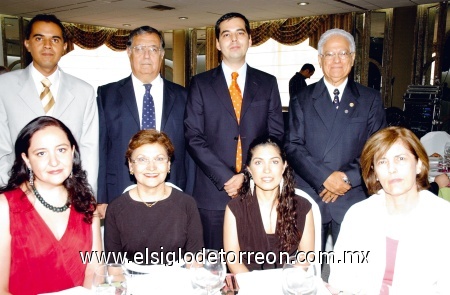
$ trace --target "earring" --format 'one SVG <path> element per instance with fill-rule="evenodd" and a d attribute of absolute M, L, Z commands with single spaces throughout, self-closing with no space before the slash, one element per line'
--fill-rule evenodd
<path fill-rule="evenodd" d="M 34 175 L 32 170 L 30 169 L 32 168 L 28 168 L 29 172 L 29 182 L 31 186 L 34 186 Z"/>
<path fill-rule="evenodd" d="M 72 179 L 73 175 L 73 171 L 72 170 L 69 176 L 70 179 Z"/>
<path fill-rule="evenodd" d="M 134 174 L 133 170 L 130 170 L 130 175 L 134 175 Z"/>
<path fill-rule="evenodd" d="M 254 192 L 255 184 L 253 179 L 250 175 L 250 187 L 251 193 L 253 196 Z"/>
<path fill-rule="evenodd" d="M 279 185 L 280 191 L 280 196 L 283 192 L 284 188 L 284 179 L 282 178 Z"/>

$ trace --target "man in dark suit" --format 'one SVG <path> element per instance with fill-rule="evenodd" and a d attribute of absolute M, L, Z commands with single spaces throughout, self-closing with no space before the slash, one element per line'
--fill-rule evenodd
<path fill-rule="evenodd" d="M 189 169 L 193 169 L 194 165 L 187 153 L 185 146 L 183 121 L 187 95 L 186 89 L 165 79 L 160 76 L 161 65 L 164 59 L 164 41 L 160 32 L 150 26 L 143 26 L 131 31 L 127 45 L 127 51 L 130 61 L 132 72 L 131 76 L 116 82 L 105 85 L 98 88 L 97 104 L 99 109 L 100 127 L 100 159 L 98 183 L 98 201 L 101 205 L 99 212 L 103 215 L 106 209 L 106 205 L 121 194 L 126 187 L 134 183 L 134 178 L 130 175 L 125 155 L 129 141 L 134 134 L 141 130 L 144 96 L 146 89 L 144 84 L 151 84 L 150 93 L 154 103 L 155 123 L 156 129 L 164 132 L 168 135 L 175 147 L 175 153 L 171 161 L 171 170 L 167 180 L 191 194 L 193 181 L 189 181 L 188 177 L 193 177 L 194 170 L 188 173 Z"/>
<path fill-rule="evenodd" d="M 219 67 L 193 77 L 191 81 L 186 109 L 185 122 L 187 146 L 190 154 L 198 166 L 196 176 L 193 195 L 197 202 L 202 220 L 204 231 L 205 247 L 217 249 L 223 248 L 223 220 L 226 205 L 231 198 L 235 197 L 244 180 L 244 176 L 240 171 L 245 168 L 242 164 L 246 161 L 248 147 L 252 140 L 259 136 L 270 134 L 282 140 L 284 130 L 281 103 L 276 77 L 250 67 L 245 62 L 246 53 L 251 43 L 251 39 L 249 21 L 240 13 L 227 13 L 218 20 L 215 27 L 217 49 L 222 52 L 223 60 Z M 232 77 L 233 73 L 238 73 L 237 79 L 238 89 L 234 93 L 240 93 L 242 102 L 235 106 L 230 91 L 236 85 Z M 241 144 L 241 155 L 237 148 Z M 242 154 L 242 163 L 238 160 Z"/>
<path fill-rule="evenodd" d="M 355 45 L 353 36 L 344 30 L 333 29 L 324 33 L 318 43 L 319 60 L 324 76 L 320 81 L 305 88 L 291 99 L 289 109 L 289 126 L 286 133 L 286 150 L 289 162 L 297 174 L 297 186 L 311 195 L 320 206 L 322 217 L 322 248 L 324 248 L 327 232 L 331 230 L 333 241 L 336 241 L 344 215 L 350 206 L 366 198 L 360 170 L 359 157 L 366 140 L 375 132 L 386 126 L 385 113 L 379 92 L 361 85 L 348 78 L 355 59 Z"/>
<path fill-rule="evenodd" d="M 305 87 L 307 86 L 306 81 L 306 79 L 310 78 L 314 73 L 315 71 L 315 67 L 311 64 L 308 63 L 304 64 L 299 72 L 295 73 L 295 75 L 290 79 L 289 84 L 289 90 L 290 98 L 297 94 L 300 89 Z"/>

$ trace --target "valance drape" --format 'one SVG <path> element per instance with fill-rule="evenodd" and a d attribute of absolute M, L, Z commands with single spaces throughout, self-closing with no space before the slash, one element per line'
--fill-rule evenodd
<path fill-rule="evenodd" d="M 73 51 L 73 44 L 77 45 L 84 49 L 94 49 L 99 47 L 104 44 L 111 49 L 115 51 L 122 51 L 126 49 L 126 45 L 129 35 L 131 31 L 127 30 L 110 28 L 88 25 L 84 25 L 68 23 L 63 23 L 67 34 L 69 38 L 67 52 Z"/>
<path fill-rule="evenodd" d="M 262 22 L 251 22 L 252 38 L 252 46 L 258 46 L 265 42 L 270 38 L 271 38 L 284 45 L 296 45 L 309 38 L 310 40 L 310 46 L 317 48 L 317 43 L 321 34 L 327 30 L 333 28 L 340 28 L 351 32 L 353 21 L 353 13 L 346 13 L 348 14 L 325 15 L 277 20 Z"/>

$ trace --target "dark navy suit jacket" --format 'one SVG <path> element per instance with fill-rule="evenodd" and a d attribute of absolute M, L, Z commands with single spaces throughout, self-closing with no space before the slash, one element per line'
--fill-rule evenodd
<path fill-rule="evenodd" d="M 236 172 L 235 164 L 236 158 L 237 138 L 241 136 L 243 159 L 244 164 L 246 160 L 249 144 L 256 138 L 263 135 L 272 135 L 281 140 L 283 139 L 284 127 L 280 96 L 276 79 L 274 76 L 247 66 L 246 78 L 240 122 L 239 126 L 237 120 L 230 96 L 225 77 L 221 66 L 193 77 L 190 84 L 185 120 L 186 138 L 188 151 L 197 165 L 196 176 L 193 195 L 197 202 L 199 208 L 211 210 L 224 210 L 230 198 L 223 189 L 224 185 Z"/>
<path fill-rule="evenodd" d="M 285 146 L 289 162 L 296 172 L 297 187 L 309 193 L 319 205 L 324 223 L 334 220 L 341 223 L 346 212 L 351 205 L 366 198 L 364 186 L 361 176 L 359 158 L 363 147 L 367 140 L 372 134 L 386 126 L 385 113 L 379 91 L 361 85 L 349 79 L 342 96 L 339 109 L 336 111 L 323 79 L 301 90 L 291 99 L 289 109 L 289 124 L 287 128 Z M 319 196 L 321 186 L 333 171 L 341 171 L 345 173 L 351 182 L 352 187 L 345 195 L 340 197 L 333 203 L 324 204 Z"/>
<path fill-rule="evenodd" d="M 98 87 L 97 105 L 99 109 L 100 131 L 100 154 L 98 182 L 98 203 L 109 203 L 114 199 L 122 194 L 124 189 L 135 182 L 134 177 L 130 176 L 128 165 L 125 155 L 130 138 L 140 130 L 140 121 L 131 76 L 119 81 Z M 195 172 L 195 165 L 186 150 L 184 136 L 184 127 L 183 122 L 187 96 L 187 90 L 181 86 L 164 79 L 162 121 L 161 119 L 161 130 L 169 136 L 175 148 L 174 156 L 171 160 L 171 169 L 166 180 L 178 186 L 188 194 L 192 193 L 193 179 Z"/>

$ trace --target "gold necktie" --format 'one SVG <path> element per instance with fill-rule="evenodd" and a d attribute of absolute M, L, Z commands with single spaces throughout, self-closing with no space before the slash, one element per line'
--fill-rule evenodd
<path fill-rule="evenodd" d="M 238 124 L 240 123 L 240 119 L 242 103 L 243 98 L 242 97 L 241 91 L 237 82 L 238 73 L 233 71 L 232 76 L 232 82 L 229 88 L 229 90 L 231 98 L 235 112 Z M 236 155 L 236 172 L 240 172 L 241 171 L 242 163 L 242 152 L 241 139 L 239 134 L 238 139 Z"/>
<path fill-rule="evenodd" d="M 44 109 L 44 112 L 47 114 L 53 106 L 55 102 L 52 94 L 50 90 L 51 82 L 46 78 L 45 78 L 40 82 L 43 84 L 44 88 L 40 96 L 41 102 Z"/>

